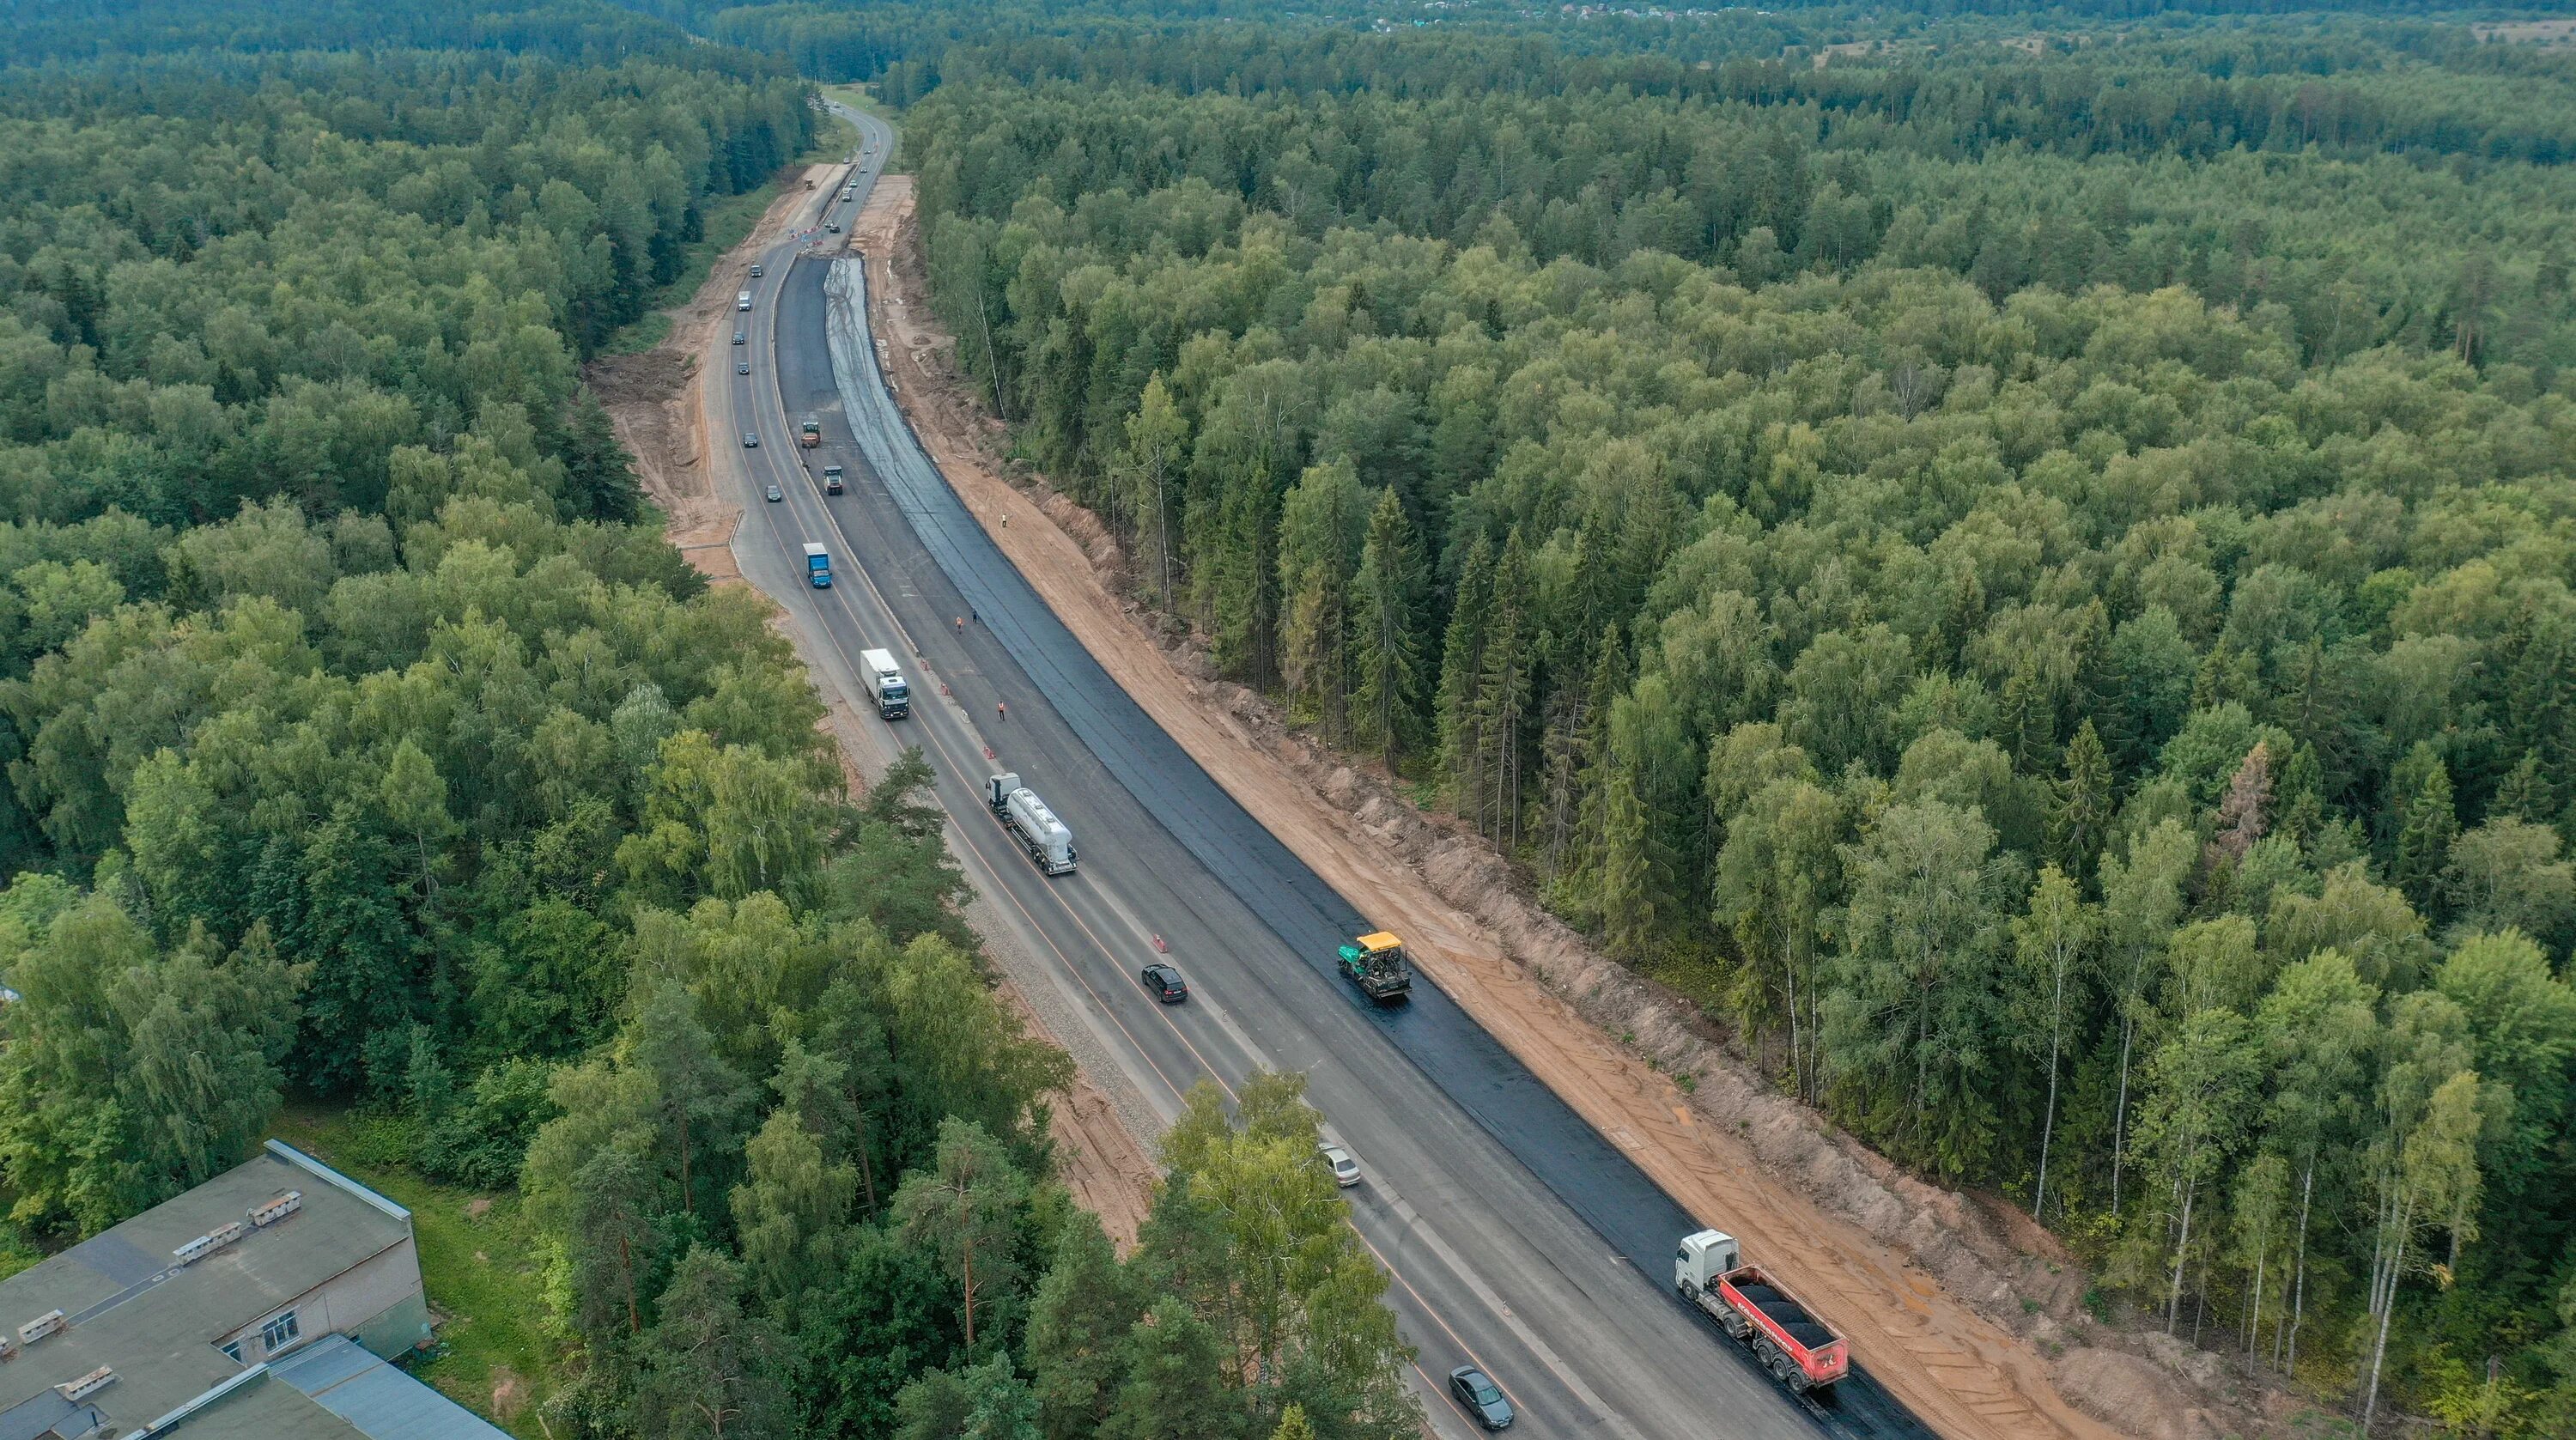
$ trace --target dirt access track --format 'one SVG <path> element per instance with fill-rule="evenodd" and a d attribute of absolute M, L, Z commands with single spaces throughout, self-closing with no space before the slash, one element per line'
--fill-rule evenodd
<path fill-rule="evenodd" d="M 1927 1424 L 1953 1439 L 2136 1436 L 2182 1440 L 2262 1429 L 2224 1401 L 2224 1376 L 2189 1373 L 2201 1356 L 2159 1353 L 2161 1364 L 2104 1343 L 2078 1309 L 2084 1281 L 2045 1234 L 2016 1215 L 1916 1182 L 1776 1093 L 1720 1051 L 1681 1007 L 1518 898 L 1498 857 L 1413 810 L 1380 784 L 1281 729 L 1269 707 L 1241 687 L 1211 681 L 1186 645 L 1166 651 L 1141 608 L 1118 594 L 1124 559 L 1097 518 L 1031 478 L 1015 486 L 989 447 L 1003 427 L 982 410 L 926 304 L 910 177 L 886 175 L 853 226 L 852 243 L 869 257 L 871 318 L 912 424 L 968 508 L 1094 657 L 1237 801 L 1343 895 L 1409 940 L 1422 971 L 1697 1218 L 1743 1237 L 1749 1254 L 1781 1267 L 1850 1339 L 1856 1357 Z"/>

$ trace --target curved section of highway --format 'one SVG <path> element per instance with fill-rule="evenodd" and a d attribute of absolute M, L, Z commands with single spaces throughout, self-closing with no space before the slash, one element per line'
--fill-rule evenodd
<path fill-rule="evenodd" d="M 888 744 L 922 746 L 968 875 L 1136 1092 L 1167 1118 L 1201 1077 L 1231 1088 L 1256 1068 L 1303 1070 L 1330 1134 L 1357 1155 L 1365 1180 L 1347 1193 L 1355 1228 L 1393 1277 L 1388 1299 L 1420 1357 L 1416 1378 L 1435 1430 L 1447 1437 L 1476 1433 L 1440 1380 L 1453 1365 L 1478 1363 L 1507 1390 L 1527 1434 L 1655 1440 L 1928 1434 L 1856 1368 L 1833 1404 L 1802 1408 L 1670 1288 L 1677 1238 L 1700 1226 L 1434 987 L 1418 978 L 1409 1004 L 1368 1003 L 1332 966 L 1335 945 L 1374 925 L 1248 816 L 1092 659 L 981 530 L 914 439 L 882 382 L 867 335 L 860 263 L 803 252 L 813 235 L 849 225 L 894 144 L 882 121 L 834 106 L 864 137 L 844 182 L 818 190 L 815 225 L 762 254 L 742 347 L 717 344 L 707 403 L 718 446 L 710 466 L 746 511 L 734 548 L 744 574 L 794 615 L 828 683 L 878 726 L 854 670 L 861 649 L 889 648 L 907 665 L 913 715 L 889 725 Z M 1044 877 L 980 803 L 985 774 L 1018 772 L 1074 829 L 1082 861 L 1074 875 Z M 1193 987 L 1188 1003 L 1164 1007 L 1144 992 L 1137 970 L 1160 958 L 1180 965 Z M 828 591 L 805 584 L 804 544 L 827 545 L 837 581 Z M 847 494 L 823 494 L 823 465 L 845 466 Z M 821 448 L 797 448 L 799 422 L 814 417 Z"/>

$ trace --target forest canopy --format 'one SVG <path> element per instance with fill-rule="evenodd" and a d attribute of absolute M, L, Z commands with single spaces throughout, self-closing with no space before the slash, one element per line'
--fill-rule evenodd
<path fill-rule="evenodd" d="M 908 118 L 935 297 L 1029 458 L 1122 529 L 1144 593 L 1202 632 L 1224 673 L 1273 692 L 1321 738 L 1369 755 L 1488 836 L 1559 913 L 1732 1026 L 1782 1085 L 1909 1166 L 2003 1191 L 2080 1243 L 2150 1322 L 2244 1354 L 2364 1410 L 2502 1396 L 2516 1425 L 2576 1417 L 2575 1175 L 2576 942 L 2576 509 L 2568 57 L 2476 43 L 2462 31 L 2333 21 L 2156 30 L 2038 53 L 1997 45 L 1691 64 L 1553 48 L 1539 26 L 1472 37 L 1173 27 L 1078 47 L 1031 39 L 952 49 Z"/>

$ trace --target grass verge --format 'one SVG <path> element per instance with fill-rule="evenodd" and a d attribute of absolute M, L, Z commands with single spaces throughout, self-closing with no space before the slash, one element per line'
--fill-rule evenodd
<path fill-rule="evenodd" d="M 821 85 L 820 90 L 827 97 L 891 123 L 894 115 L 874 97 L 869 87 L 862 84 Z"/>
<path fill-rule="evenodd" d="M 439 1321 L 440 1354 L 415 1369 L 421 1380 L 523 1440 L 547 1440 L 536 1411 L 555 1389 L 559 1347 L 541 1328 L 540 1277 L 533 1236 L 515 1192 L 488 1194 L 429 1182 L 399 1163 L 408 1140 L 405 1128 L 336 1108 L 294 1107 L 279 1115 L 276 1135 L 411 1210 L 427 1297 Z"/>

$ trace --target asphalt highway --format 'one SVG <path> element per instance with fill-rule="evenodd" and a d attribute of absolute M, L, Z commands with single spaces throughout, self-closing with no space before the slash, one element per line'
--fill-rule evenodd
<path fill-rule="evenodd" d="M 1801 1405 L 1671 1291 L 1673 1242 L 1699 1225 L 1433 986 L 1419 979 L 1407 1004 L 1369 1003 L 1332 966 L 1334 946 L 1374 925 L 1241 810 L 1092 660 L 990 541 L 919 448 L 878 374 L 855 295 L 857 262 L 799 253 L 851 222 L 893 145 L 882 121 L 834 107 L 866 137 L 845 184 L 817 189 L 815 223 L 764 252 L 743 346 L 716 345 L 714 482 L 746 507 L 734 548 L 746 577 L 789 609 L 820 654 L 823 674 L 892 745 L 922 746 L 967 874 L 1138 1093 L 1167 1118 L 1202 1077 L 1231 1089 L 1256 1068 L 1306 1071 L 1310 1098 L 1364 1169 L 1348 1196 L 1354 1227 L 1392 1277 L 1387 1299 L 1419 1357 L 1415 1378 L 1436 1431 L 1447 1437 L 1476 1432 L 1443 1383 L 1453 1365 L 1478 1364 L 1506 1390 L 1528 1435 L 1759 1439 L 1816 1434 L 1899 1437 L 1928 1433 L 1856 1368 L 1825 1405 Z M 985 774 L 1015 770 L 1074 828 L 1081 868 L 1052 880 L 1039 872 L 981 802 Z M 854 676 L 858 651 L 881 646 L 904 658 L 914 698 L 910 719 L 880 723 Z M 1186 1004 L 1156 1004 L 1136 972 L 1158 958 L 1180 966 L 1193 989 Z M 828 545 L 837 583 L 826 591 L 806 585 L 803 545 Z M 825 463 L 845 466 L 849 493 L 827 498 L 819 480 Z M 799 420 L 819 421 L 821 448 L 796 447 Z M 828 324 L 836 309 L 844 341 L 836 358 Z"/>

